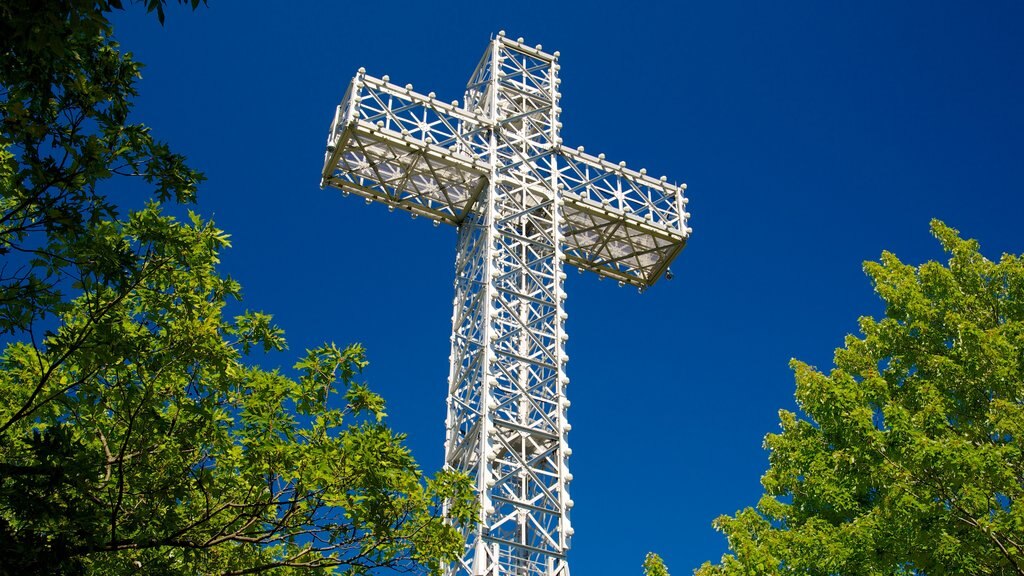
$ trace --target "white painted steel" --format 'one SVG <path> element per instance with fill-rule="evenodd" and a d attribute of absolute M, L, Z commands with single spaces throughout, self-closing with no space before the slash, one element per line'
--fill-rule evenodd
<path fill-rule="evenodd" d="M 558 57 L 498 34 L 492 41 L 466 86 L 462 107 L 368 75 L 361 69 L 350 85 L 330 129 L 322 183 L 458 227 L 455 288 L 445 463 L 474 477 L 481 505 L 479 526 L 468 535 L 464 560 L 450 567 L 448 574 L 480 576 L 569 576 L 566 556 L 573 532 L 568 515 L 571 508 L 566 386 L 564 262 L 644 288 L 656 282 L 689 238 L 684 188 L 604 160 L 560 145 Z"/>

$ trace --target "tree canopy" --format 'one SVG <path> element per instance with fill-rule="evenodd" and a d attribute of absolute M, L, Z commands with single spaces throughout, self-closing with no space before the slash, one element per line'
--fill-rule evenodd
<path fill-rule="evenodd" d="M 666 566 L 660 556 L 654 553 L 648 553 L 643 563 L 644 576 L 670 576 Z"/>
<path fill-rule="evenodd" d="M 714 565 L 707 563 L 696 572 L 701 576 L 755 574 L 885 574 L 959 575 L 964 574 L 1024 574 L 1024 513 L 1016 503 L 1024 494 L 1024 464 L 1020 440 L 1024 435 L 1024 258 L 1006 254 L 996 263 L 981 256 L 977 241 L 962 239 L 957 231 L 933 220 L 931 230 L 949 256 L 948 264 L 906 265 L 889 252 L 864 266 L 887 310 L 884 319 L 860 318 L 861 337 L 849 336 L 834 357 L 835 368 L 827 374 L 794 359 L 796 398 L 802 414 L 780 411 L 782 432 L 765 436 L 771 466 L 761 480 L 766 492 L 757 505 L 717 519 L 713 525 L 727 536 L 731 552 Z"/>
<path fill-rule="evenodd" d="M 140 66 L 115 43 L 108 14 L 122 7 L 117 0 L 42 0 L 30 3 L 0 1 L 0 311 L 0 331 L 5 343 L 0 363 L 0 572 L 51 573 L 244 574 L 273 569 L 279 574 L 314 570 L 358 574 L 377 567 L 436 568 L 463 553 L 459 528 L 474 521 L 472 487 L 465 477 L 445 471 L 425 478 L 398 435 L 384 424 L 384 401 L 357 380 L 366 363 L 362 347 L 326 344 L 304 353 L 290 372 L 264 368 L 259 363 L 286 349 L 283 333 L 266 313 L 248 312 L 228 318 L 227 307 L 242 296 L 240 284 L 218 272 L 219 254 L 230 245 L 228 235 L 197 214 L 174 207 L 194 203 L 202 175 L 130 116 Z M 151 198 L 146 207 L 123 215 L 104 187 L 116 176 L 139 182 Z M 163 20 L 164 1 L 148 0 L 144 6 Z"/>

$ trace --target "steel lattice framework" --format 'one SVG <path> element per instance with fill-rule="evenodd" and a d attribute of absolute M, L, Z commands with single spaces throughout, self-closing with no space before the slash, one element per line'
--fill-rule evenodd
<path fill-rule="evenodd" d="M 449 574 L 481 576 L 569 576 L 566 554 L 573 531 L 569 518 L 569 458 L 566 386 L 564 263 L 645 289 L 661 277 L 689 238 L 684 188 L 605 160 L 561 145 L 559 114 L 558 52 L 549 54 L 499 33 L 492 41 L 469 80 L 461 106 L 374 77 L 360 69 L 339 106 L 329 134 L 322 183 L 397 208 L 458 227 L 455 290 L 445 450 L 447 465 L 474 476 L 481 504 L 480 524 L 468 535 L 465 558 L 449 569 Z"/>

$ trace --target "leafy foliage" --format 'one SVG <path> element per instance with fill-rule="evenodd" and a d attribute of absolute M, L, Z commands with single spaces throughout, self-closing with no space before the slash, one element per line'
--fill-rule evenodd
<path fill-rule="evenodd" d="M 644 576 L 670 576 L 666 566 L 660 556 L 654 553 L 648 553 L 643 563 L 644 572 Z"/>
<path fill-rule="evenodd" d="M 0 255 L 6 259 L 0 270 L 0 334 L 26 330 L 38 319 L 66 308 L 62 281 L 68 278 L 99 284 L 118 285 L 127 282 L 122 254 L 109 253 L 110 246 L 100 244 L 89 229 L 117 216 L 116 204 L 96 189 L 98 184 L 116 174 L 129 175 L 153 186 L 157 201 L 193 202 L 202 175 L 186 166 L 184 157 L 171 152 L 167 145 L 154 139 L 146 126 L 127 122 L 141 66 L 119 50 L 106 15 L 112 3 L 77 0 L 41 0 L 32 2 L 0 2 L 0 142 L 3 183 L 0 204 Z"/>
<path fill-rule="evenodd" d="M 935 220 L 931 229 L 950 257 L 947 267 L 934 261 L 913 268 L 887 252 L 864 267 L 886 305 L 885 319 L 860 319 L 861 337 L 849 336 L 835 354 L 835 369 L 827 375 L 794 359 L 798 404 L 807 417 L 781 410 L 782 432 L 765 437 L 771 465 L 761 481 L 766 493 L 757 506 L 715 520 L 715 527 L 727 535 L 731 551 L 718 565 L 705 564 L 696 573 L 703 576 L 742 574 L 1024 574 L 1024 514 L 1017 503 L 1024 494 L 1024 461 L 1020 443 L 1024 430 L 1024 259 L 1006 254 L 996 263 L 982 257 L 977 241 L 961 239 L 956 231 Z"/>
<path fill-rule="evenodd" d="M 304 571 L 362 573 L 375 567 L 436 568 L 462 554 L 461 528 L 475 517 L 471 485 L 464 476 L 443 472 L 425 479 L 398 435 L 386 427 L 383 399 L 355 380 L 366 364 L 362 347 L 325 345 L 310 351 L 295 365 L 296 377 L 257 366 L 253 354 L 285 350 L 284 337 L 269 315 L 253 312 L 226 319 L 225 306 L 241 297 L 239 284 L 217 273 L 220 252 L 229 246 L 228 235 L 192 212 L 182 221 L 166 214 L 165 204 L 193 202 L 201 176 L 142 125 L 127 123 L 140 67 L 112 41 L 108 12 L 122 7 L 118 1 L 42 0 L 32 3 L 0 2 L 0 256 L 0 331 L 9 341 L 0 360 L 0 572 L 51 573 L 243 574 L 272 570 L 279 574 Z M 152 187 L 152 203 L 122 219 L 101 185 L 118 174 L 136 179 Z M 163 1 L 147 0 L 144 5 L 163 21 Z"/>

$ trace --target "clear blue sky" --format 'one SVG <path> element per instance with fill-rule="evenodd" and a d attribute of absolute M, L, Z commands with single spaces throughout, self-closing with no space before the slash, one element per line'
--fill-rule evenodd
<path fill-rule="evenodd" d="M 791 356 L 828 370 L 834 348 L 855 329 L 857 316 L 882 312 L 860 265 L 888 248 L 911 264 L 942 256 L 927 229 L 933 216 L 979 239 L 988 257 L 1024 252 L 1022 228 L 1024 157 L 1024 5 L 1019 2 L 683 2 L 652 5 L 636 2 L 562 4 L 547 2 L 216 2 L 196 14 L 171 9 L 163 29 L 136 8 L 116 20 L 121 43 L 146 64 L 136 116 L 207 173 L 198 209 L 232 234 L 235 247 L 224 256 L 223 270 L 244 284 L 247 307 L 269 311 L 286 330 L 293 351 L 267 360 L 288 367 L 300 351 L 323 341 L 365 343 L 372 363 L 365 379 L 389 401 L 391 426 L 406 433 L 416 456 L 428 471 L 441 466 L 455 231 L 318 188 L 324 141 L 335 108 L 356 68 L 456 100 L 491 35 L 500 29 L 561 52 L 564 140 L 687 183 L 694 238 L 673 267 L 677 277 L 644 293 L 569 271 L 568 290 L 572 462 L 575 536 L 571 562 L 577 576 L 638 574 L 645 550 L 659 551 L 678 576 L 724 552 L 724 539 L 709 526 L 714 517 L 756 503 L 767 458 L 761 446 L 764 434 L 778 430 L 777 410 L 794 407 Z"/>

